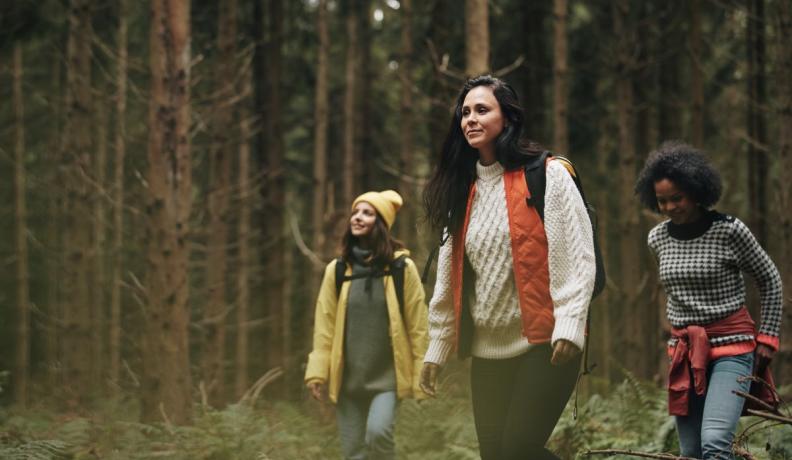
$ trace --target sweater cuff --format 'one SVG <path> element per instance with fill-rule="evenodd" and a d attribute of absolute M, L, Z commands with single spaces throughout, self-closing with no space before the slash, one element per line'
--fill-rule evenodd
<path fill-rule="evenodd" d="M 556 318 L 555 325 L 551 341 L 551 345 L 554 346 L 559 339 L 563 339 L 573 343 L 575 345 L 581 350 L 583 350 L 585 339 L 585 332 L 586 316 L 580 318 L 572 317 L 564 317 Z"/>
<path fill-rule="evenodd" d="M 450 342 L 441 340 L 431 340 L 424 358 L 424 362 L 433 363 L 442 366 L 445 364 L 454 346 Z"/>
<path fill-rule="evenodd" d="M 756 338 L 757 342 L 765 345 L 771 348 L 776 352 L 778 351 L 780 345 L 778 337 L 763 334 L 759 334 Z"/>

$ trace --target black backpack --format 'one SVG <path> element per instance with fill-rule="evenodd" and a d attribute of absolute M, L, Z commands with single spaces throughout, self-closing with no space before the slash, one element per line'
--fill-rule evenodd
<path fill-rule="evenodd" d="M 335 276 L 336 296 L 340 295 L 341 286 L 345 281 L 372 276 L 377 277 L 392 276 L 399 306 L 400 313 L 403 318 L 404 306 L 404 273 L 407 255 L 402 255 L 392 260 L 388 265 L 388 271 L 380 270 L 370 273 L 366 273 L 354 275 L 345 275 L 347 265 L 343 258 L 340 257 L 336 259 Z"/>
<path fill-rule="evenodd" d="M 582 184 L 578 173 L 573 164 L 563 156 L 554 156 L 550 151 L 545 151 L 532 162 L 525 166 L 525 178 L 531 197 L 526 200 L 529 206 L 535 207 L 537 212 L 544 223 L 544 214 L 546 179 L 546 159 L 552 157 L 562 162 L 570 173 L 585 205 L 591 222 L 595 257 L 596 270 L 594 288 L 592 294 L 592 299 L 596 298 L 603 290 L 606 284 L 606 273 L 598 239 L 596 210 L 586 199 Z"/>

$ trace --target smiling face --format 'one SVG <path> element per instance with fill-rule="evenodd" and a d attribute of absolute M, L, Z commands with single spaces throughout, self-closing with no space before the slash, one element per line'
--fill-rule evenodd
<path fill-rule="evenodd" d="M 376 221 L 377 215 L 375 208 L 367 202 L 361 201 L 355 205 L 350 218 L 350 230 L 352 235 L 359 238 L 370 235 L 374 227 Z"/>
<path fill-rule="evenodd" d="M 495 141 L 504 129 L 505 119 L 500 106 L 491 88 L 487 86 L 476 86 L 467 93 L 461 109 L 461 128 L 466 139 L 470 146 L 480 151 L 481 155 L 491 155 L 494 160 L 494 147 Z"/>
<path fill-rule="evenodd" d="M 701 213 L 699 205 L 692 199 L 688 193 L 678 188 L 671 180 L 664 178 L 654 183 L 655 194 L 659 211 L 670 218 L 673 223 L 677 225 L 694 222 L 700 217 Z"/>

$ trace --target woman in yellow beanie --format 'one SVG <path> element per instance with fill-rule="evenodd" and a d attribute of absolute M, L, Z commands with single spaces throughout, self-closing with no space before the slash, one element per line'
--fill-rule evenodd
<path fill-rule="evenodd" d="M 337 405 L 337 423 L 343 452 L 346 459 L 395 458 L 393 428 L 399 399 L 427 397 L 419 387 L 419 376 L 427 346 L 427 310 L 420 278 L 408 251 L 389 233 L 402 202 L 401 196 L 396 191 L 388 190 L 382 192 L 367 192 L 356 198 L 352 204 L 348 227 L 342 239 L 342 256 L 327 265 L 316 304 L 313 350 L 309 356 L 305 377 L 306 384 L 314 398 L 320 401 L 329 400 Z"/>

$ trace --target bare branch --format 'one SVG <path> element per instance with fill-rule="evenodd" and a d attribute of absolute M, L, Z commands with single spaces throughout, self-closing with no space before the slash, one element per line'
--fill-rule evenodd
<path fill-rule="evenodd" d="M 678 456 L 672 454 L 662 453 L 658 454 L 641 452 L 629 450 L 613 449 L 608 449 L 604 450 L 589 450 L 582 453 L 583 456 L 600 455 L 605 455 L 609 456 L 616 455 L 625 455 L 637 457 L 668 460 L 697 460 L 695 458 Z"/>
<path fill-rule="evenodd" d="M 495 76 L 501 78 L 507 75 L 522 66 L 522 65 L 525 60 L 524 55 L 519 55 L 512 64 L 498 70 L 493 73 Z"/>
<path fill-rule="evenodd" d="M 760 411 L 752 409 L 746 409 L 749 414 L 775 421 L 781 422 L 785 424 L 792 425 L 792 418 L 786 417 L 779 415 L 763 411 Z"/>
<path fill-rule="evenodd" d="M 324 267 L 326 264 L 318 255 L 307 246 L 302 237 L 299 228 L 296 217 L 292 212 L 289 212 L 289 222 L 295 242 L 302 254 L 309 258 L 314 265 L 318 267 Z"/>

